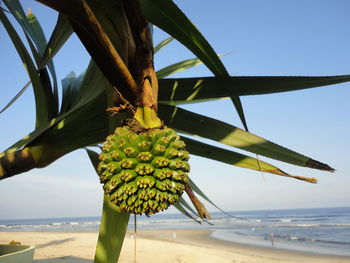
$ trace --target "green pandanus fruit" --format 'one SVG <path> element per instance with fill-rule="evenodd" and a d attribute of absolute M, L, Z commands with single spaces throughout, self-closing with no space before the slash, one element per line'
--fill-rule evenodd
<path fill-rule="evenodd" d="M 166 209 L 180 198 L 184 191 L 188 182 L 188 173 L 190 169 L 188 161 L 189 155 L 185 148 L 185 144 L 176 133 L 175 131 L 164 126 L 157 117 L 153 110 L 139 107 L 133 120 L 128 122 L 130 124 L 125 126 L 116 128 L 115 133 L 107 137 L 103 145 L 98 168 L 101 183 L 105 192 L 109 197 L 110 201 L 124 211 L 135 214 L 143 214 L 150 215 Z M 154 128 L 152 126 L 159 126 Z"/>

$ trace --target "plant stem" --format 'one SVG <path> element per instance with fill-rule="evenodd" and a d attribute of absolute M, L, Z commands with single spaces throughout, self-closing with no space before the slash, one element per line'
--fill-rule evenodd
<path fill-rule="evenodd" d="M 150 30 L 150 25 L 143 15 L 139 1 L 140 0 L 122 0 L 124 7 L 125 13 L 129 23 L 133 36 L 136 48 L 135 53 L 134 77 L 138 84 L 139 88 L 139 93 L 137 99 L 136 104 L 143 107 L 148 107 L 156 111 L 157 111 L 158 82 L 154 68 L 153 48 L 152 37 Z"/>
<path fill-rule="evenodd" d="M 106 77 L 121 93 L 128 101 L 134 101 L 138 94 L 138 87 L 129 70 L 122 59 L 108 36 L 102 27 L 95 14 L 85 0 L 62 0 L 58 1 L 54 0 L 36 0 L 68 16 L 73 28 L 89 53 Z"/>
<path fill-rule="evenodd" d="M 27 148 L 26 148 L 19 151 L 12 152 L 5 155 L 4 157 L 0 158 L 0 180 L 25 172 L 26 172 L 36 167 L 36 163 L 33 157 Z"/>

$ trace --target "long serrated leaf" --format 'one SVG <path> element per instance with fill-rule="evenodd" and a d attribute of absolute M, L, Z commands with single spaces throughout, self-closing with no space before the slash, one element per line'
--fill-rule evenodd
<path fill-rule="evenodd" d="M 14 45 L 21 59 L 25 66 L 31 80 L 34 92 L 35 97 L 36 109 L 36 128 L 49 122 L 50 118 L 49 110 L 51 105 L 48 105 L 48 101 L 46 95 L 46 88 L 42 84 L 35 67 L 33 62 L 27 50 L 24 45 L 19 36 L 2 10 L 0 10 L 0 18 Z"/>
<path fill-rule="evenodd" d="M 161 69 L 156 72 L 158 79 L 161 79 L 173 74 L 177 73 L 198 65 L 203 64 L 202 61 L 197 58 L 192 58 L 194 59 L 190 59 L 179 62 L 168 66 Z"/>
<path fill-rule="evenodd" d="M 63 144 L 61 146 L 57 145 L 57 149 L 61 149 L 61 151 L 58 155 L 74 150 L 75 143 L 81 147 L 83 147 L 92 143 L 97 143 L 107 136 L 108 128 L 106 124 L 107 120 L 105 119 L 107 116 L 104 109 L 108 107 L 106 103 L 106 97 L 104 93 L 105 90 L 110 88 L 110 83 L 106 80 L 93 62 L 91 62 L 84 75 L 83 81 L 79 90 L 79 96 L 76 97 L 69 111 L 62 113 L 56 118 L 41 126 L 31 133 L 27 135 L 0 154 L 0 158 L 9 153 L 26 146 L 35 140 L 39 140 L 39 137 L 48 136 L 43 134 L 56 126 L 62 128 L 67 121 L 72 120 L 71 125 L 71 134 L 62 135 L 57 129 L 50 130 L 56 132 L 58 137 L 63 138 L 56 141 Z M 87 133 L 91 128 L 92 130 L 91 134 L 89 131 L 89 136 L 83 136 L 79 135 L 79 127 L 86 129 Z M 65 142 L 65 136 L 71 136 L 71 141 L 70 145 Z M 117 118 L 116 121 L 122 121 L 122 118 Z M 83 122 L 83 126 L 78 124 Z"/>
<path fill-rule="evenodd" d="M 286 92 L 325 86 L 342 83 L 350 81 L 350 75 L 337 75 L 333 76 L 255 76 L 222 78 L 218 77 L 183 78 L 177 78 L 159 79 L 159 101 L 165 103 L 173 104 L 192 103 L 200 102 L 202 100 L 211 100 L 234 96 L 261 95 L 282 92 Z"/>
<path fill-rule="evenodd" d="M 13 99 L 11 99 L 11 100 L 7 105 L 6 104 L 4 108 L 0 110 L 0 114 L 4 112 L 7 109 L 22 95 L 30 85 L 31 83 L 29 80 L 24 87 L 17 93 Z"/>
<path fill-rule="evenodd" d="M 159 104 L 159 115 L 164 121 L 167 126 L 172 127 L 181 131 L 213 140 L 234 147 L 288 163 L 311 168 L 329 171 L 334 171 L 334 169 L 325 164 L 321 163 L 303 155 L 248 132 L 227 123 L 170 105 Z"/>
<path fill-rule="evenodd" d="M 31 13 L 32 14 L 28 14 L 27 19 L 29 24 L 33 30 L 34 34 L 31 38 L 33 39 L 36 46 L 40 55 L 40 59 L 37 60 L 37 62 L 38 68 L 41 61 L 47 46 L 47 42 L 42 28 L 40 24 L 35 15 Z M 54 64 L 52 60 L 51 60 L 47 62 L 47 67 L 52 77 L 53 85 L 52 97 L 53 97 L 51 106 L 54 107 L 55 110 L 58 114 L 58 89 L 57 78 L 55 69 Z M 44 70 L 43 68 L 39 68 L 40 71 Z"/>
<path fill-rule="evenodd" d="M 173 40 L 175 39 L 173 37 L 169 37 L 165 39 L 159 43 L 154 47 L 154 53 L 157 53 L 158 52 Z"/>
<path fill-rule="evenodd" d="M 140 2 L 144 13 L 147 19 L 153 24 L 162 29 L 183 44 L 189 49 L 216 75 L 227 76 L 228 74 L 226 69 L 212 47 L 211 46 L 200 32 L 177 6 L 170 0 L 165 0 L 161 1 L 155 0 L 141 0 Z"/>
<path fill-rule="evenodd" d="M 34 43 L 41 57 L 44 52 L 45 48 L 47 44 L 45 36 L 41 26 L 36 17 L 33 13 L 29 12 L 27 16 L 26 15 L 19 1 L 20 0 L 4 0 L 4 2 L 9 9 L 24 31 L 30 38 Z M 51 74 L 53 81 L 53 98 L 50 104 L 52 108 L 55 108 L 55 112 L 58 113 L 58 94 L 57 79 L 55 70 L 54 65 L 51 60 L 48 64 L 48 68 Z M 40 63 L 37 59 L 37 65 Z"/>
<path fill-rule="evenodd" d="M 57 94 L 55 95 L 52 91 L 52 87 L 51 82 L 47 68 L 44 68 L 39 71 L 38 70 L 38 75 L 43 87 L 45 87 L 45 96 L 47 101 L 47 105 L 49 105 L 48 112 L 48 117 L 49 119 L 54 118 L 58 115 L 58 99 Z M 29 36 L 25 33 L 28 42 L 34 58 L 36 62 L 40 61 L 41 56 L 38 52 Z"/>
<path fill-rule="evenodd" d="M 118 262 L 118 259 L 120 254 L 124 239 L 127 228 L 130 215 L 129 213 L 123 212 L 117 207 L 109 202 L 108 197 L 104 196 L 103 209 L 100 228 L 98 241 L 95 254 L 94 263 Z"/>
<path fill-rule="evenodd" d="M 316 183 L 318 181 L 314 178 L 311 178 L 291 175 L 283 171 L 275 166 L 260 160 L 235 152 L 214 146 L 204 143 L 182 136 L 182 140 L 184 140 L 187 146 L 187 150 L 192 154 L 203 157 L 218 161 L 232 165 L 240 167 L 259 171 L 278 175 L 292 178 L 305 181 L 312 183 Z"/>
<path fill-rule="evenodd" d="M 170 0 L 164 0 L 160 1 L 156 0 L 141 0 L 140 2 L 144 13 L 148 21 L 162 29 L 175 38 L 190 50 L 212 71 L 215 76 L 224 77 L 230 77 L 225 67 L 211 46 L 200 32 L 177 6 Z M 242 105 L 239 97 L 230 97 L 246 130 L 248 129 L 244 114 Z"/>
<path fill-rule="evenodd" d="M 66 42 L 72 34 L 73 30 L 69 22 L 68 18 L 64 15 L 60 13 L 54 29 L 52 34 L 50 37 L 48 44 L 47 44 L 43 53 L 41 61 L 39 64 L 39 69 L 40 69 L 46 66 L 52 59 Z"/>

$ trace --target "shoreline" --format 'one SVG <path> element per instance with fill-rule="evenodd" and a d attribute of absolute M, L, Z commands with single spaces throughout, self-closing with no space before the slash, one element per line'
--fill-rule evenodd
<path fill-rule="evenodd" d="M 305 262 L 336 263 L 350 263 L 350 257 L 345 256 L 327 255 L 319 254 L 308 252 L 302 252 L 276 248 L 262 247 L 251 245 L 241 244 L 218 239 L 210 236 L 212 230 L 182 229 L 145 230 L 141 229 L 137 233 L 137 254 L 138 262 L 150 262 L 154 263 L 173 262 L 180 262 L 184 263 L 197 262 L 242 262 L 253 263 L 257 262 L 262 263 L 282 262 L 297 263 Z M 67 263 L 92 263 L 98 235 L 98 231 L 50 231 L 45 232 L 0 232 L 0 243 L 5 244 L 14 240 L 26 244 L 36 246 L 34 263 L 54 263 L 58 262 Z M 134 246 L 133 231 L 128 230 L 124 242 L 119 262 L 133 262 Z"/>
<path fill-rule="evenodd" d="M 209 248 L 213 247 L 239 253 L 243 251 L 250 254 L 265 255 L 275 254 L 277 256 L 284 256 L 286 255 L 294 257 L 308 257 L 313 258 L 317 257 L 323 260 L 327 258 L 331 260 L 333 259 L 348 260 L 345 262 L 350 262 L 350 256 L 336 255 L 332 255 L 320 253 L 303 251 L 288 249 L 255 245 L 253 244 L 246 244 L 230 241 L 228 241 L 210 236 L 211 233 L 216 230 L 208 230 L 186 229 L 163 229 L 161 230 L 141 230 L 140 236 L 144 238 L 154 239 L 169 242 L 174 242 L 188 245 L 201 246 Z M 175 232 L 177 237 L 175 242 L 170 235 L 166 236 L 162 236 L 164 231 Z"/>

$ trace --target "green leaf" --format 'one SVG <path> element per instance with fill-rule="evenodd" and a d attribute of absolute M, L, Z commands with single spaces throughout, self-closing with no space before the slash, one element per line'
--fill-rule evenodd
<path fill-rule="evenodd" d="M 157 0 L 142 0 L 140 1 L 144 14 L 148 21 L 160 28 L 175 38 L 189 49 L 216 75 L 225 76 L 229 76 L 226 69 L 217 55 L 214 50 L 200 32 L 185 15 L 172 1 L 168 0 L 159 1 Z"/>
<path fill-rule="evenodd" d="M 242 219 L 242 218 L 234 216 L 226 212 L 209 199 L 194 182 L 190 179 L 189 184 L 194 192 L 195 192 L 208 202 L 218 209 L 220 211 L 226 215 L 228 215 L 230 217 L 235 218 Z"/>
<path fill-rule="evenodd" d="M 282 92 L 286 92 L 325 86 L 342 83 L 350 81 L 350 75 L 336 75 L 334 76 L 279 76 L 233 77 L 227 78 L 213 77 L 161 79 L 159 81 L 159 101 L 165 103 L 173 104 L 190 103 L 194 103 L 207 100 L 212 100 L 236 96 L 257 95 L 261 95 Z"/>
<path fill-rule="evenodd" d="M 180 204 L 185 208 L 192 212 L 193 214 L 197 216 L 198 219 L 200 217 L 195 209 L 194 209 L 187 203 L 183 197 L 182 197 L 178 200 L 179 204 Z"/>
<path fill-rule="evenodd" d="M 174 205 L 174 207 L 178 209 L 181 213 L 193 220 L 198 223 L 201 224 L 201 221 L 198 220 L 191 215 L 183 206 L 178 200 Z"/>
<path fill-rule="evenodd" d="M 170 105 L 159 104 L 159 115 L 164 121 L 166 125 L 175 129 L 191 134 L 216 141 L 234 147 L 288 163 L 328 171 L 334 171 L 334 169 L 325 164 L 321 163 L 303 155 L 271 142 L 265 139 L 243 130 L 227 123 L 195 113 Z"/>
<path fill-rule="evenodd" d="M 166 77 L 172 74 L 183 71 L 190 68 L 198 65 L 203 64 L 202 61 L 197 58 L 192 58 L 194 59 L 190 59 L 179 62 L 168 66 L 161 69 L 156 72 L 158 79 L 161 79 Z"/>
<path fill-rule="evenodd" d="M 34 14 L 29 14 L 27 17 L 29 25 L 30 25 L 33 30 L 34 34 L 34 35 L 30 37 L 32 38 L 37 48 L 40 55 L 40 58 L 36 59 L 37 66 L 38 65 L 39 65 L 42 59 L 42 57 L 45 51 L 47 44 L 46 38 L 39 22 Z M 52 97 L 50 103 L 51 109 L 55 114 L 55 116 L 58 112 L 58 91 L 57 78 L 55 69 L 54 64 L 52 60 L 51 60 L 47 62 L 47 67 L 51 74 L 53 82 L 53 91 L 51 91 L 51 88 L 49 77 L 48 80 L 47 89 L 49 89 L 50 87 L 50 92 L 48 92 L 48 96 Z M 42 72 L 46 70 L 45 69 L 39 69 L 41 73 Z"/>
<path fill-rule="evenodd" d="M 160 1 L 156 0 L 141 0 L 140 2 L 144 13 L 148 21 L 162 29 L 176 39 L 190 50 L 212 71 L 215 76 L 224 77 L 229 77 L 229 74 L 223 64 L 214 50 L 200 32 L 177 6 L 170 0 L 164 0 Z M 241 102 L 239 97 L 231 97 L 231 99 L 245 128 L 248 130 Z"/>
<path fill-rule="evenodd" d="M 93 60 L 90 60 L 89 66 L 83 74 L 83 80 L 76 96 L 72 102 L 72 108 L 78 108 L 88 103 L 93 100 L 108 89 L 112 89 L 111 85 L 94 62 Z M 99 106 L 103 107 L 102 105 Z"/>
<path fill-rule="evenodd" d="M 95 64 L 91 62 L 84 75 L 83 81 L 75 98 L 70 109 L 66 112 L 60 114 L 58 117 L 51 120 L 46 124 L 40 127 L 20 140 L 10 147 L 4 152 L 0 154 L 0 158 L 9 153 L 17 150 L 30 144 L 34 146 L 43 140 L 47 150 L 46 159 L 42 165 L 46 165 L 67 153 L 71 151 L 84 146 L 101 142 L 108 134 L 108 117 L 105 111 L 107 107 L 105 91 L 111 88 L 109 83 L 104 77 Z M 119 114 L 115 121 L 117 126 L 125 117 L 124 114 Z"/>
<path fill-rule="evenodd" d="M 105 194 L 104 198 L 103 209 L 100 228 L 99 235 L 94 262 L 95 263 L 117 262 L 119 257 L 122 246 L 127 228 L 130 214 L 123 212 L 117 207 L 110 202 L 108 197 Z M 97 167 L 99 162 L 98 155 L 96 152 L 86 149 L 91 162 L 93 165 L 96 172 L 97 172 Z"/>
<path fill-rule="evenodd" d="M 12 105 L 26 90 L 30 85 L 31 83 L 29 80 L 24 87 L 20 90 L 10 102 L 6 104 L 4 108 L 0 110 L 0 114 L 2 113 Z"/>
<path fill-rule="evenodd" d="M 52 59 L 60 49 L 66 42 L 72 34 L 73 30 L 69 22 L 68 18 L 64 15 L 60 13 L 57 20 L 56 25 L 50 38 L 48 44 L 47 44 L 43 53 L 41 61 L 39 64 L 39 69 L 41 69 L 47 65 Z"/>
<path fill-rule="evenodd" d="M 47 93 L 46 89 L 41 82 L 40 78 L 38 76 L 36 69 L 32 60 L 28 52 L 16 31 L 15 30 L 2 10 L 0 10 L 0 18 L 14 45 L 20 57 L 26 68 L 33 86 L 34 93 L 35 97 L 36 107 L 36 128 L 49 122 L 50 118 L 50 112 L 49 114 L 50 105 L 48 104 Z"/>
<path fill-rule="evenodd" d="M 259 171 L 278 175 L 292 178 L 309 182 L 314 183 L 318 182 L 315 178 L 311 178 L 291 175 L 281 170 L 275 166 L 260 160 L 235 152 L 221 148 L 217 147 L 204 143 L 182 136 L 181 139 L 185 142 L 187 146 L 187 150 L 192 154 L 206 158 L 222 162 L 227 164 L 234 165 L 240 167 Z"/>
<path fill-rule="evenodd" d="M 110 203 L 108 197 L 104 196 L 103 210 L 100 228 L 99 235 L 94 262 L 95 263 L 117 262 L 120 254 L 124 239 L 128 224 L 130 214 L 122 211 L 114 205 Z"/>
<path fill-rule="evenodd" d="M 165 39 L 159 43 L 154 47 L 154 53 L 156 53 L 166 46 L 168 44 L 173 40 L 175 39 L 173 37 L 169 37 Z"/>
<path fill-rule="evenodd" d="M 87 149 L 85 149 L 92 164 L 94 168 L 97 175 L 98 175 L 98 170 L 97 168 L 100 161 L 99 158 L 99 154 L 94 151 L 91 150 L 86 148 Z"/>
<path fill-rule="evenodd" d="M 36 17 L 33 13 L 28 13 L 27 17 L 19 1 L 17 0 L 4 0 L 4 2 L 20 25 L 24 31 L 26 35 L 28 35 L 35 45 L 39 54 L 40 54 L 40 58 L 36 58 L 37 65 L 39 64 L 39 60 L 41 60 L 41 57 L 44 52 L 47 42 L 43 31 L 41 26 Z M 54 65 L 51 60 L 48 64 L 48 68 L 51 74 L 53 81 L 53 93 L 52 98 L 49 104 L 51 108 L 51 111 L 57 114 L 58 102 L 58 96 L 57 79 L 55 70 Z"/>
<path fill-rule="evenodd" d="M 60 112 L 62 113 L 66 112 L 72 108 L 73 104 L 74 101 L 78 93 L 84 78 L 84 73 L 77 77 L 76 78 L 76 73 L 72 72 L 66 76 L 62 81 L 62 100 Z"/>
<path fill-rule="evenodd" d="M 19 1 L 20 0 L 3 0 L 4 4 L 6 5 L 10 12 L 21 26 L 24 31 L 32 37 L 36 36 L 35 35 L 33 28 L 28 23 L 26 15 Z"/>

